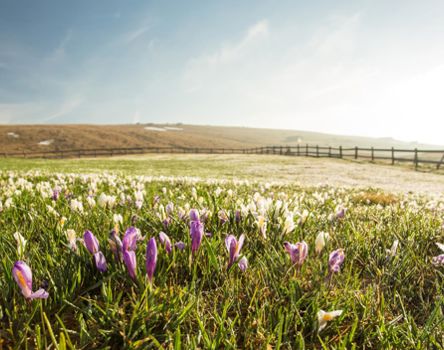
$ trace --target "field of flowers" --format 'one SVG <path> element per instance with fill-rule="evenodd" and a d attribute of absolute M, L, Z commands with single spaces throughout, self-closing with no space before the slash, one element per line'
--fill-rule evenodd
<path fill-rule="evenodd" d="M 313 349 L 326 348 L 405 349 L 442 348 L 444 341 L 444 256 L 440 242 L 444 242 L 444 197 L 428 197 L 416 195 L 393 195 L 376 191 L 322 187 L 310 188 L 242 181 L 198 180 L 191 178 L 146 177 L 103 174 L 89 175 L 2 172 L 0 179 L 0 348 L 58 349 L 91 348 L 230 349 Z"/>

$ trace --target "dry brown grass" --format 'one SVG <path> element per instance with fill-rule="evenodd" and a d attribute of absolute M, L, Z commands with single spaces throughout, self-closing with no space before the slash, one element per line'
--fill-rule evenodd
<path fill-rule="evenodd" d="M 359 146 L 366 147 L 420 147 L 420 145 L 398 142 L 391 139 L 384 139 L 342 136 L 291 130 L 259 129 L 255 128 L 182 125 L 169 125 L 184 129 L 180 131 L 168 131 L 164 132 L 145 130 L 144 127 L 149 125 L 133 125 L 8 125 L 0 126 L 0 151 L 5 152 L 45 150 L 59 150 L 105 148 L 142 147 L 160 146 L 243 148 L 270 145 L 295 145 L 299 142 L 303 143 L 336 146 L 341 145 L 345 147 Z M 53 144 L 46 146 L 38 146 L 39 141 L 54 140 Z M 9 132 L 19 134 L 18 138 L 8 137 Z M 163 125 L 154 125 L 158 127 Z"/>
<path fill-rule="evenodd" d="M 354 203 L 381 205 L 383 206 L 390 205 L 394 204 L 400 200 L 394 195 L 395 194 L 378 192 L 369 191 L 367 192 L 363 192 L 357 195 L 353 198 Z"/>

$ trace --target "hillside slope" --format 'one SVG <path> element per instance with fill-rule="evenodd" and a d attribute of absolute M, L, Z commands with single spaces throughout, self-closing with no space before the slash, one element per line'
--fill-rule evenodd
<path fill-rule="evenodd" d="M 137 147 L 162 146 L 242 148 L 270 145 L 292 145 L 309 143 L 322 145 L 351 147 L 352 146 L 373 147 L 420 148 L 444 148 L 443 146 L 434 146 L 403 142 L 388 138 L 374 138 L 336 135 L 302 131 L 235 127 L 201 126 L 193 125 L 163 125 L 134 124 L 130 125 L 6 125 L 0 126 L 0 146 L 1 152 L 44 150 L 54 150 Z"/>

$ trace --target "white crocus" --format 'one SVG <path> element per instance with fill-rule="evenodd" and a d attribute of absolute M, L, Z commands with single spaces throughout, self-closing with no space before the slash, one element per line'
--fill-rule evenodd
<path fill-rule="evenodd" d="M 288 234 L 292 232 L 293 231 L 295 227 L 293 215 L 294 214 L 290 213 L 286 216 L 284 223 L 284 234 Z"/>
<path fill-rule="evenodd" d="M 319 325 L 318 332 L 319 332 L 325 328 L 328 322 L 341 315 L 343 311 L 344 310 L 336 310 L 328 312 L 327 312 L 323 310 L 319 310 L 317 314 L 318 321 Z"/>
<path fill-rule="evenodd" d="M 17 243 L 17 249 L 19 257 L 22 257 L 24 254 L 27 241 L 19 232 L 15 232 L 14 235 L 13 235 Z"/>
<path fill-rule="evenodd" d="M 123 223 L 123 218 L 121 214 L 113 214 L 113 221 L 115 225 L 116 223 L 116 225 L 120 223 Z"/>
<path fill-rule="evenodd" d="M 77 246 L 76 241 L 77 243 L 76 233 L 73 229 L 70 229 L 66 230 L 66 234 L 65 232 L 69 245 L 70 249 L 74 251 L 77 251 Z"/>
<path fill-rule="evenodd" d="M 388 256 L 393 257 L 396 255 L 399 243 L 399 240 L 396 239 L 393 243 L 390 249 L 387 249 L 386 251 L 388 255 Z"/>
<path fill-rule="evenodd" d="M 320 254 L 323 249 L 325 246 L 326 242 L 329 238 L 330 237 L 328 233 L 326 232 L 322 232 L 322 231 L 318 233 L 318 234 L 315 241 L 315 250 L 317 254 Z"/>
<path fill-rule="evenodd" d="M 266 230 L 267 232 L 267 222 L 264 216 L 260 215 L 257 218 L 257 219 L 256 223 L 260 231 L 260 232 L 264 239 L 268 238 L 267 237 Z"/>

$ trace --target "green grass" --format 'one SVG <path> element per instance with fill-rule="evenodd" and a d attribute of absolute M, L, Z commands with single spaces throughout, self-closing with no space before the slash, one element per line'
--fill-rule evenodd
<path fill-rule="evenodd" d="M 259 184 L 198 182 L 182 179 L 164 181 L 135 176 L 17 174 L 8 176 L 4 173 L 1 179 L 0 198 L 2 202 L 0 245 L 1 272 L 0 277 L 0 337 L 5 347 L 49 349 L 98 348 L 234 349 L 238 348 L 257 349 L 328 348 L 404 349 L 442 348 L 444 337 L 443 320 L 443 268 L 431 265 L 432 257 L 441 253 L 434 242 L 444 241 L 442 227 L 444 198 L 411 197 L 399 196 L 388 199 L 381 193 L 329 188 L 305 189 L 292 185 L 266 186 Z M 137 226 L 145 237 L 137 247 L 138 275 L 136 282 L 130 279 L 122 263 L 114 259 L 107 240 L 109 231 L 114 227 L 113 214 L 122 214 L 121 235 L 131 225 Z M 46 280 L 49 299 L 26 301 L 11 276 L 11 269 L 15 261 L 20 259 L 13 234 L 18 231 L 28 240 L 23 258 L 34 272 L 34 291 Z M 74 229 L 80 237 L 87 228 L 97 236 L 108 263 L 108 271 L 102 274 L 97 271 L 87 250 L 79 243 L 78 254 L 67 248 L 66 229 Z M 197 255 L 191 257 L 188 221 L 179 219 L 179 212 L 188 208 L 210 211 L 204 230 L 213 234 L 205 238 Z M 248 257 L 249 267 L 243 274 L 236 264 L 227 272 L 228 254 L 223 241 L 228 234 L 243 234 L 247 237 L 241 255 Z M 295 242 L 305 240 L 309 246 L 308 258 L 300 270 L 295 269 L 283 247 L 284 241 Z M 146 242 L 156 236 L 159 253 L 153 286 L 146 282 L 144 269 Z M 346 256 L 341 272 L 328 279 L 328 253 L 338 248 L 344 248 Z M 188 245 L 184 251 L 175 250 L 168 256 L 157 238 L 161 230 L 166 231 L 174 243 L 181 240 Z M 83 172 L 90 163 L 63 161 L 63 163 L 23 163 L 22 170 L 42 164 L 50 171 L 53 164 L 60 170 L 65 166 Z M 319 333 L 316 314 L 321 309 L 328 311 L 340 309 L 344 312 Z M 97 202 L 101 193 L 117 196 L 116 207 L 87 206 L 87 197 L 91 196 Z M 321 231 L 329 232 L 331 238 L 320 256 L 314 253 L 315 236 Z M 108 168 L 113 164 L 129 172 L 142 170 L 143 166 L 112 160 L 106 161 Z M 165 229 L 163 225 L 164 207 L 170 202 L 175 204 L 170 225 Z M 331 221 L 329 215 L 335 213 L 339 205 L 349 208 L 344 219 Z M 144 204 L 140 210 L 133 206 L 136 188 L 144 191 Z M 259 214 L 267 219 L 267 236 L 263 238 L 256 223 Z M 69 208 L 72 197 L 81 200 L 85 208 L 82 214 Z M 295 229 L 284 234 L 284 220 L 292 212 Z M 389 259 L 386 252 L 397 238 L 400 244 L 397 254 Z M 56 202 L 48 197 L 56 185 L 63 193 Z M 218 217 L 221 210 L 227 212 L 230 220 L 223 224 Z M 243 210 L 242 221 L 235 222 L 235 210 Z M 310 214 L 304 222 L 299 220 L 304 209 Z M 163 171 L 152 163 L 148 171 Z M 175 163 L 168 168 L 174 174 Z M 7 198 L 13 199 L 8 208 Z"/>

